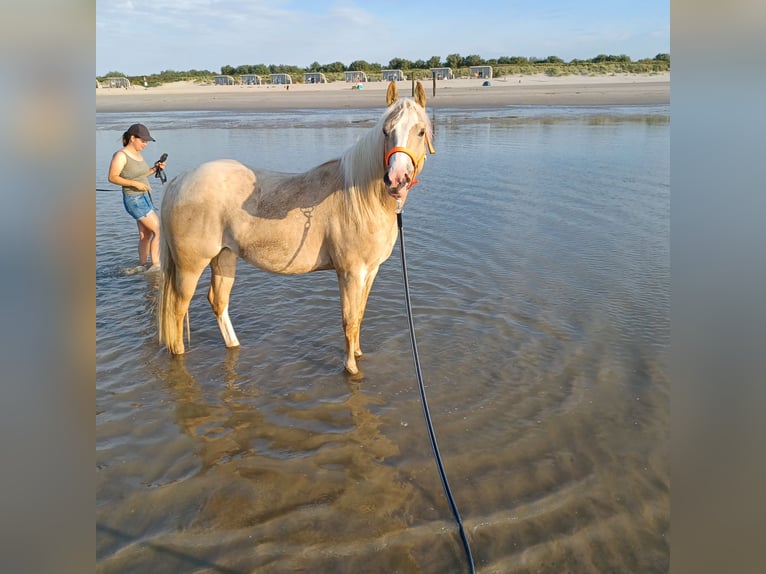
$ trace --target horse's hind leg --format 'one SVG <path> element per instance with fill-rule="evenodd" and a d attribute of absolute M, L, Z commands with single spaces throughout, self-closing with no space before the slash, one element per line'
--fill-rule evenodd
<path fill-rule="evenodd" d="M 239 343 L 228 314 L 228 306 L 231 292 L 235 278 L 237 256 L 229 248 L 225 248 L 210 262 L 211 274 L 211 282 L 208 294 L 208 299 L 211 305 L 227 348 L 238 347 Z"/>
<path fill-rule="evenodd" d="M 190 303 L 195 292 L 201 274 L 204 267 L 198 269 L 184 270 L 177 268 L 173 280 L 173 287 L 172 294 L 175 302 L 167 307 L 170 314 L 166 320 L 173 323 L 166 328 L 171 336 L 166 336 L 166 344 L 170 352 L 175 355 L 185 354 L 183 331 L 184 320 L 187 316 Z"/>

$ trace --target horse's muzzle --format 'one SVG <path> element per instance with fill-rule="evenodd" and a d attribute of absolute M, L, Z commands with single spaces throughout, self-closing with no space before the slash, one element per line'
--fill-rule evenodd
<path fill-rule="evenodd" d="M 409 189 L 412 179 L 411 175 L 407 171 L 393 181 L 391 177 L 387 171 L 383 178 L 384 183 L 386 186 L 388 193 L 394 197 L 398 197 L 401 191 L 406 191 Z"/>
<path fill-rule="evenodd" d="M 386 191 L 392 198 L 401 200 L 405 199 L 409 191 L 410 185 L 409 179 L 398 186 L 393 188 L 387 174 L 384 177 L 384 182 L 386 185 Z"/>

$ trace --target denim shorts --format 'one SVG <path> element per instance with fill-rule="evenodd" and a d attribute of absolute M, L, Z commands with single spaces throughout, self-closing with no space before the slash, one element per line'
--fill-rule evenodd
<path fill-rule="evenodd" d="M 134 219 L 138 220 L 145 217 L 153 211 L 154 207 L 151 199 L 149 193 L 133 194 L 129 194 L 123 193 L 123 203 L 126 210 Z"/>

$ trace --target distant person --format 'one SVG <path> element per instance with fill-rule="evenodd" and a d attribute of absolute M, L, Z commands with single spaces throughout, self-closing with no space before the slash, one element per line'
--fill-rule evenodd
<path fill-rule="evenodd" d="M 160 263 L 159 246 L 160 222 L 152 200 L 149 176 L 165 168 L 165 162 L 156 162 L 151 169 L 143 158 L 142 153 L 150 141 L 156 141 L 145 126 L 141 124 L 132 124 L 122 136 L 123 148 L 114 153 L 109 168 L 108 182 L 122 186 L 123 202 L 125 209 L 137 222 L 139 234 L 138 251 L 140 265 L 148 271 L 159 270 Z"/>

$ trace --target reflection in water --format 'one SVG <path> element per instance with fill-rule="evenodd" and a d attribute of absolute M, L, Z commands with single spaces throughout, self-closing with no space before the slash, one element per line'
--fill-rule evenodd
<path fill-rule="evenodd" d="M 148 566 L 179 564 L 192 558 L 217 563 L 208 551 L 221 545 L 219 531 L 249 544 L 240 558 L 246 563 L 270 571 L 360 572 L 368 568 L 369 553 L 380 546 L 391 546 L 389 552 L 376 551 L 376 564 L 388 572 L 401 568 L 412 570 L 429 557 L 411 553 L 419 532 L 407 529 L 418 522 L 411 505 L 419 495 L 410 479 L 386 460 L 399 455 L 399 447 L 381 430 L 382 418 L 371 409 L 387 406 L 384 401 L 363 392 L 364 382 L 344 377 L 316 382 L 315 388 L 290 391 L 280 396 L 270 395 L 240 373 L 238 350 L 228 350 L 221 371 L 221 388 L 201 385 L 187 367 L 185 356 L 169 359 L 158 379 L 163 381 L 178 429 L 195 441 L 194 458 L 198 467 L 193 478 L 161 485 L 170 497 L 177 495 L 169 490 L 183 489 L 185 497 L 199 492 L 194 515 L 184 526 L 185 536 L 194 539 L 194 548 L 182 549 L 162 539 L 151 545 L 132 541 L 124 532 L 118 536 L 109 519 L 99 525 L 103 535 L 109 534 L 124 548 L 111 559 L 117 564 L 138 560 Z M 454 560 L 459 551 L 450 534 L 442 559 Z M 420 536 L 430 536 L 434 526 L 420 527 Z M 236 564 L 236 551 L 227 553 L 227 564 Z M 440 529 L 452 529 L 446 518 Z"/>

